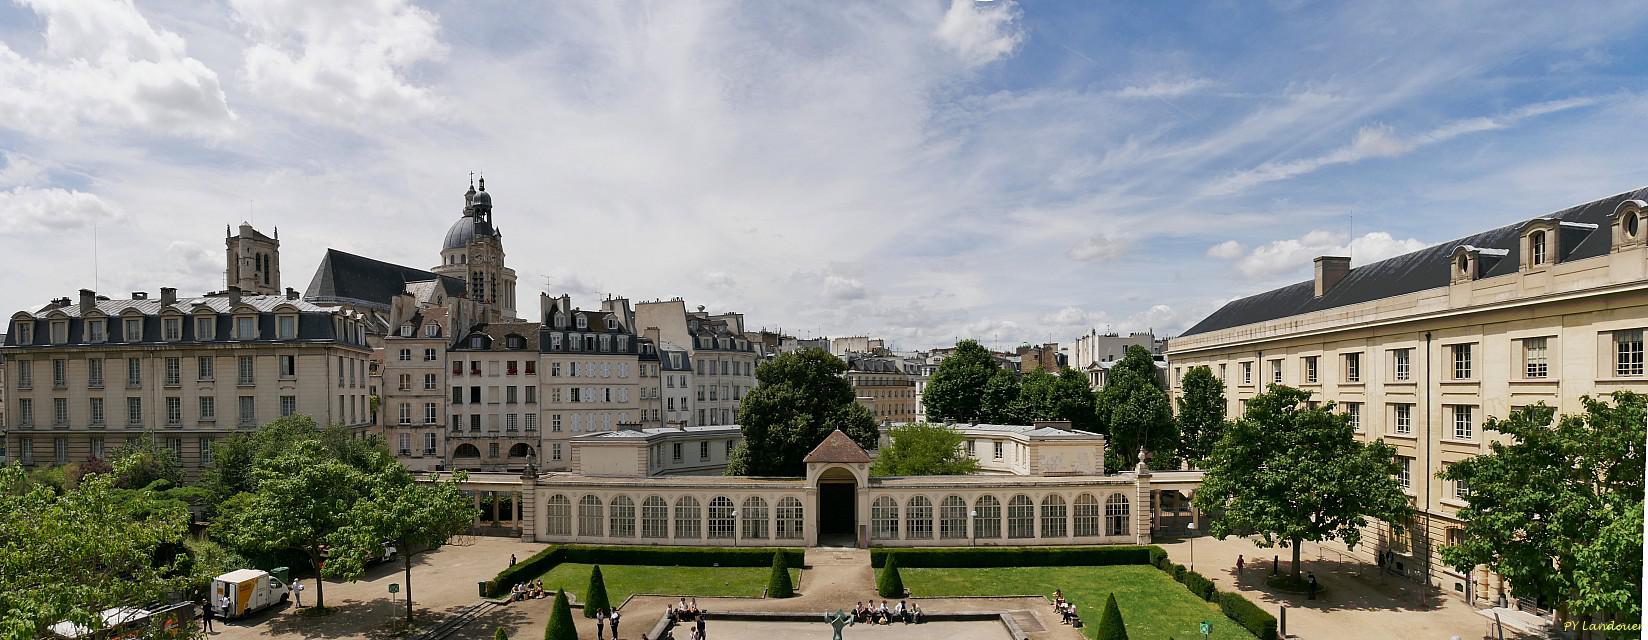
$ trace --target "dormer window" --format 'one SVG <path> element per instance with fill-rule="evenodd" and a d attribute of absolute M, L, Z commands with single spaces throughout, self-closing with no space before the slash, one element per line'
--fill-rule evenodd
<path fill-rule="evenodd" d="M 16 344 L 21 345 L 27 345 L 32 344 L 32 339 L 33 319 L 25 319 L 17 322 L 15 326 L 16 335 Z"/>
<path fill-rule="evenodd" d="M 554 323 L 555 327 L 560 328 L 564 328 L 566 325 L 566 317 L 564 313 L 557 312 L 554 317 Z"/>
<path fill-rule="evenodd" d="M 511 335 L 506 337 L 506 343 L 508 348 L 514 350 L 525 348 L 525 342 L 524 337 L 517 335 Z"/>
<path fill-rule="evenodd" d="M 485 348 L 485 337 L 477 335 L 470 338 L 469 345 L 471 349 L 480 349 Z"/>
<path fill-rule="evenodd" d="M 107 321 L 102 319 L 88 319 L 86 322 L 86 341 L 92 343 L 101 343 L 107 341 Z M 19 343 L 23 344 L 20 338 Z"/>
<path fill-rule="evenodd" d="M 142 340 L 142 328 L 143 322 L 141 318 L 128 318 L 123 321 L 123 334 L 125 342 L 138 342 Z"/>
<path fill-rule="evenodd" d="M 434 338 L 439 336 L 440 331 L 439 325 L 432 323 L 424 325 L 424 336 L 428 338 Z"/>
<path fill-rule="evenodd" d="M 257 318 L 254 316 L 237 316 L 235 319 L 235 339 L 240 340 L 253 340 L 258 338 L 257 323 Z"/>
<path fill-rule="evenodd" d="M 606 325 L 608 330 L 615 330 L 619 327 L 616 319 L 612 317 L 608 317 L 606 321 Z"/>
<path fill-rule="evenodd" d="M 1640 226 L 1641 216 L 1640 212 L 1634 212 L 1626 215 L 1623 225 L 1627 238 L 1633 238 L 1637 237 L 1640 231 Z"/>
<path fill-rule="evenodd" d="M 277 317 L 277 334 L 279 339 L 288 340 L 297 338 L 297 316 L 293 315 L 282 315 Z"/>
<path fill-rule="evenodd" d="M 399 337 L 412 337 L 414 330 L 412 323 L 405 323 L 399 327 Z"/>
<path fill-rule="evenodd" d="M 1539 266 L 1546 264 L 1547 252 L 1546 233 L 1542 231 L 1537 231 L 1529 234 L 1530 256 L 1530 266 Z"/>
<path fill-rule="evenodd" d="M 216 322 L 214 317 L 206 316 L 195 318 L 195 339 L 198 341 L 209 341 L 215 339 L 215 330 Z"/>
<path fill-rule="evenodd" d="M 180 341 L 182 337 L 181 318 L 174 317 L 162 318 L 163 340 L 170 342 Z"/>
<path fill-rule="evenodd" d="M 588 323 L 586 314 L 578 314 L 576 318 L 576 324 L 577 328 L 582 329 L 588 328 Z"/>
<path fill-rule="evenodd" d="M 52 321 L 50 325 L 51 341 L 54 344 L 64 344 L 68 342 L 68 320 Z"/>
<path fill-rule="evenodd" d="M 1461 254 L 1457 259 L 1456 270 L 1459 275 L 1469 275 L 1469 259 L 1467 255 Z"/>

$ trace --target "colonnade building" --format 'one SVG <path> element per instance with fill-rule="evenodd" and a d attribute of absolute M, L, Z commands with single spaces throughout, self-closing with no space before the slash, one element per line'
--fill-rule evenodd
<path fill-rule="evenodd" d="M 1247 401 L 1273 383 L 1310 390 L 1314 402 L 1333 402 L 1365 440 L 1381 439 L 1398 450 L 1402 481 L 1418 513 L 1398 534 L 1386 523 L 1374 523 L 1355 553 L 1370 561 L 1386 551 L 1394 554 L 1393 569 L 1461 596 L 1490 602 L 1505 585 L 1483 568 L 1464 575 L 1441 563 L 1439 547 L 1461 540 L 1462 526 L 1455 513 L 1470 502 L 1469 486 L 1436 477 L 1446 466 L 1487 452 L 1500 435 L 1482 430 L 1484 421 L 1539 402 L 1553 407 L 1561 414 L 1583 414 L 1582 397 L 1600 397 L 1618 390 L 1648 392 L 1644 366 L 1644 330 L 1648 328 L 1648 252 L 1643 219 L 1648 213 L 1648 189 L 1639 189 L 1543 215 L 1390 259 L 1352 268 L 1347 257 L 1316 257 L 1314 279 L 1233 301 L 1169 342 L 1172 394 L 1182 396 L 1181 378 L 1190 367 L 1207 366 L 1227 384 L 1228 413 L 1239 416 Z"/>

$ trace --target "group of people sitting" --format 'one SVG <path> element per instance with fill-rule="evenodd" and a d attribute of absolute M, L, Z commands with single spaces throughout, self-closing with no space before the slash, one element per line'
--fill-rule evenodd
<path fill-rule="evenodd" d="M 902 600 L 895 606 L 890 608 L 886 600 L 882 600 L 878 607 L 873 600 L 867 605 L 861 601 L 852 609 L 851 614 L 855 622 L 869 624 L 890 624 L 894 621 L 899 621 L 906 624 L 921 623 L 925 621 L 925 617 L 918 604 L 913 603 L 907 604 Z"/>
<path fill-rule="evenodd" d="M 511 587 L 510 601 L 518 601 L 548 597 L 549 595 L 543 588 L 541 580 L 533 580 L 524 583 L 520 583 Z"/>
<path fill-rule="evenodd" d="M 673 622 L 690 622 L 702 618 L 707 612 L 699 608 L 694 597 L 689 602 L 688 598 L 682 597 L 677 604 L 667 605 L 666 616 Z"/>
<path fill-rule="evenodd" d="M 1067 624 L 1079 629 L 1082 625 L 1082 622 L 1075 605 L 1071 602 L 1065 599 L 1062 594 L 1062 590 L 1055 590 L 1054 597 L 1054 603 L 1055 611 L 1061 616 L 1061 624 Z"/>

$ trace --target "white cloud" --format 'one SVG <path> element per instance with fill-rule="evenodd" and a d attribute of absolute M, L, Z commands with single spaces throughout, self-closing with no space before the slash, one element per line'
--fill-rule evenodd
<path fill-rule="evenodd" d="M 79 2 L 48 0 L 20 0 L 45 21 L 44 48 L 32 59 L 0 42 L 0 126 L 32 133 L 71 136 L 81 127 L 106 128 L 139 127 L 156 134 L 179 133 L 208 136 L 225 133 L 234 118 L 215 72 L 197 59 L 188 56 L 184 39 L 175 33 L 153 27 L 130 0 Z"/>
<path fill-rule="evenodd" d="M 1350 256 L 1354 265 L 1371 263 L 1422 249 L 1429 245 L 1417 239 L 1398 240 L 1386 232 L 1373 232 L 1362 235 L 1347 243 L 1347 234 L 1323 230 L 1313 230 L 1298 238 L 1274 241 L 1254 248 L 1250 254 L 1243 255 L 1239 252 L 1224 252 L 1216 257 L 1235 259 L 1237 269 L 1244 275 L 1254 278 L 1267 278 L 1312 268 L 1314 258 L 1325 255 Z M 1215 245 L 1214 249 L 1224 248 L 1235 241 Z"/>
<path fill-rule="evenodd" d="M 1126 254 L 1130 248 L 1131 242 L 1124 238 L 1105 232 L 1101 232 L 1085 239 L 1069 250 L 1068 255 L 1071 259 L 1081 261 L 1103 261 L 1112 260 Z"/>
<path fill-rule="evenodd" d="M 984 65 L 1013 53 L 1023 40 L 1023 30 L 1017 22 L 1020 10 L 1012 0 L 1002 0 L 998 2 L 977 2 L 973 0 L 951 0 L 950 6 L 934 33 L 940 42 L 955 52 L 967 66 Z"/>
<path fill-rule="evenodd" d="M 1416 136 L 1402 137 L 1387 125 L 1363 126 L 1349 144 L 1319 156 L 1287 161 L 1268 162 L 1251 169 L 1235 172 L 1213 183 L 1204 191 L 1204 195 L 1227 195 L 1240 192 L 1261 184 L 1290 179 L 1328 166 L 1353 163 L 1372 158 L 1385 158 L 1403 155 L 1421 147 L 1444 142 L 1463 135 L 1507 128 L 1527 119 L 1561 111 L 1589 106 L 1599 102 L 1592 98 L 1574 98 L 1533 104 L 1498 116 L 1470 118 L 1451 122 Z"/>
<path fill-rule="evenodd" d="M 1245 252 L 1245 247 L 1239 242 L 1235 240 L 1228 240 L 1212 246 L 1206 252 L 1206 256 L 1225 259 L 1233 259 L 1241 256 Z"/>
<path fill-rule="evenodd" d="M 825 277 L 822 282 L 824 298 L 840 301 L 864 299 L 868 294 L 862 282 L 858 279 L 831 274 Z"/>
<path fill-rule="evenodd" d="M 232 0 L 235 16 L 249 28 L 252 42 L 245 52 L 246 79 L 255 93 L 289 109 L 320 117 L 363 117 L 392 119 L 430 112 L 438 108 L 439 100 L 433 91 L 409 79 L 416 64 L 442 58 L 448 49 L 439 39 L 439 18 L 405 0 L 360 0 L 341 2 L 310 2 L 303 0 Z"/>
<path fill-rule="evenodd" d="M 1146 84 L 1129 86 L 1117 92 L 1116 96 L 1124 98 L 1164 98 L 1177 97 L 1190 94 L 1210 86 L 1213 82 L 1204 78 L 1188 78 L 1176 80 L 1159 80 Z"/>
<path fill-rule="evenodd" d="M 8 191 L 0 191 L 0 235 L 58 232 L 86 227 L 95 222 L 102 223 L 120 220 L 123 216 L 121 210 L 94 194 L 58 188 L 35 188 L 18 186 Z"/>

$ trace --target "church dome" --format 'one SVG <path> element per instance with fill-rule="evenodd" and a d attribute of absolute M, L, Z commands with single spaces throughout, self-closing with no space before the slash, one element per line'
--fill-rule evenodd
<path fill-rule="evenodd" d="M 472 204 L 479 206 L 483 205 L 489 207 L 492 205 L 490 194 L 483 190 L 475 193 L 472 199 Z"/>
<path fill-rule="evenodd" d="M 462 249 L 466 247 L 478 236 L 495 236 L 496 232 L 491 224 L 483 219 L 469 215 L 464 215 L 450 227 L 446 235 L 443 250 Z"/>

